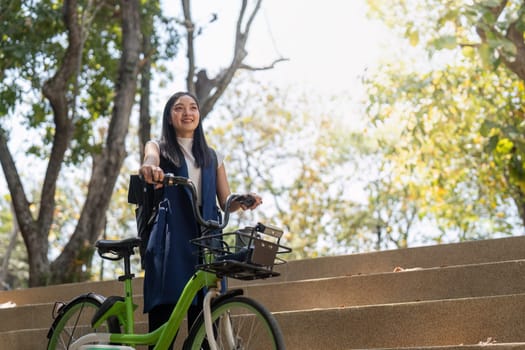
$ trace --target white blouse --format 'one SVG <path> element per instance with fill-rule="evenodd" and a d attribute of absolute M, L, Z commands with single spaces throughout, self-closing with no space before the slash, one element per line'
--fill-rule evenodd
<path fill-rule="evenodd" d="M 201 170 L 196 164 L 195 158 L 192 153 L 193 138 L 183 138 L 177 137 L 177 140 L 184 156 L 186 163 L 188 171 L 188 176 L 195 185 L 197 194 L 197 201 L 198 205 L 202 205 L 201 194 Z M 217 166 L 220 167 L 224 160 L 224 156 L 220 152 L 216 152 L 217 156 Z M 160 148 L 158 142 L 155 140 L 148 141 L 156 144 L 157 148 L 159 148 L 159 154 L 160 152 Z"/>

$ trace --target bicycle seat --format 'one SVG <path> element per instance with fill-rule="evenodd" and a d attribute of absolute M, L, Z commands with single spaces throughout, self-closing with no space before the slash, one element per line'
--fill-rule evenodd
<path fill-rule="evenodd" d="M 95 245 L 97 249 L 100 256 L 105 259 L 114 260 L 118 260 L 124 257 L 128 257 L 134 254 L 134 248 L 139 246 L 141 239 L 138 237 L 134 237 L 121 240 L 101 240 L 97 241 Z"/>

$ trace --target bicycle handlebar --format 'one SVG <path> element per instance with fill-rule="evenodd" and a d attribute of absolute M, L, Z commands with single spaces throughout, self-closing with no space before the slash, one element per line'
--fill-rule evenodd
<path fill-rule="evenodd" d="M 247 206 L 252 206 L 255 200 L 250 194 L 243 195 L 231 193 L 226 200 L 224 211 L 224 219 L 222 224 L 219 222 L 212 220 L 206 220 L 203 218 L 197 205 L 197 192 L 194 183 L 188 178 L 180 176 L 176 176 L 170 173 L 166 173 L 162 182 L 163 186 L 175 186 L 180 185 L 190 188 L 192 207 L 195 218 L 200 225 L 210 229 L 222 229 L 227 226 L 229 219 L 230 212 L 229 210 L 232 202 L 236 201 Z"/>

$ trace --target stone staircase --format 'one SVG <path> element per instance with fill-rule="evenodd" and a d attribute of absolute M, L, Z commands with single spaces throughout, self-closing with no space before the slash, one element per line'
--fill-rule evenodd
<path fill-rule="evenodd" d="M 280 323 L 289 350 L 376 349 L 525 349 L 525 237 L 506 238 L 358 254 L 293 261 L 277 267 L 282 276 L 264 281 L 243 282 L 231 280 L 230 287 L 244 287 L 245 294 L 260 301 L 272 311 Z M 66 301 L 79 294 L 91 291 L 106 295 L 120 294 L 123 286 L 117 281 L 105 281 L 63 285 L 4 292 L 0 292 L 0 304 L 13 303 L 17 306 L 0 309 L 0 349 L 44 349 L 47 342 L 46 335 L 51 322 L 52 309 L 55 301 Z M 142 278 L 134 280 L 134 290 L 141 308 Z M 137 310 L 137 330 L 146 329 L 146 318 Z"/>

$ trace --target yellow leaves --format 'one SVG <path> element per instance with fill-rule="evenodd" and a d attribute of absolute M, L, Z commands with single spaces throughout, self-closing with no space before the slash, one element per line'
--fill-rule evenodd
<path fill-rule="evenodd" d="M 481 145 L 485 140 L 483 136 L 478 134 L 476 135 L 472 138 L 472 143 L 476 145 Z"/>
<path fill-rule="evenodd" d="M 441 202 L 445 200 L 444 199 L 446 196 L 448 192 L 444 187 L 440 186 L 439 186 L 435 188 L 435 190 L 434 194 L 436 199 Z"/>
<path fill-rule="evenodd" d="M 476 54 L 476 53 L 473 47 L 471 46 L 463 46 L 461 50 L 463 55 L 467 58 L 470 59 L 474 59 Z"/>
<path fill-rule="evenodd" d="M 221 136 L 221 137 L 225 135 L 227 130 L 226 129 L 226 128 L 222 126 L 218 126 L 214 128 L 211 133 L 214 135 Z"/>
<path fill-rule="evenodd" d="M 409 33 L 408 37 L 410 45 L 415 47 L 416 46 L 418 45 L 419 41 L 419 33 L 414 31 L 413 31 Z"/>
<path fill-rule="evenodd" d="M 525 180 L 516 180 L 516 182 L 520 189 L 522 193 L 525 193 Z"/>
<path fill-rule="evenodd" d="M 500 153 L 501 154 L 509 154 L 512 149 L 514 145 L 512 141 L 507 138 L 503 138 L 499 140 L 497 145 L 496 148 L 496 152 Z"/>
<path fill-rule="evenodd" d="M 236 135 L 235 138 L 235 142 L 239 144 L 242 144 L 244 141 L 244 136 L 240 134 L 238 135 Z"/>
<path fill-rule="evenodd" d="M 525 90 L 525 84 L 523 80 L 519 80 L 516 84 L 518 89 L 520 92 L 524 92 Z M 525 31 L 524 34 L 525 36 Z"/>
<path fill-rule="evenodd" d="M 395 109 L 396 108 L 392 105 L 384 105 L 381 111 L 382 116 L 386 119 L 391 117 Z"/>

